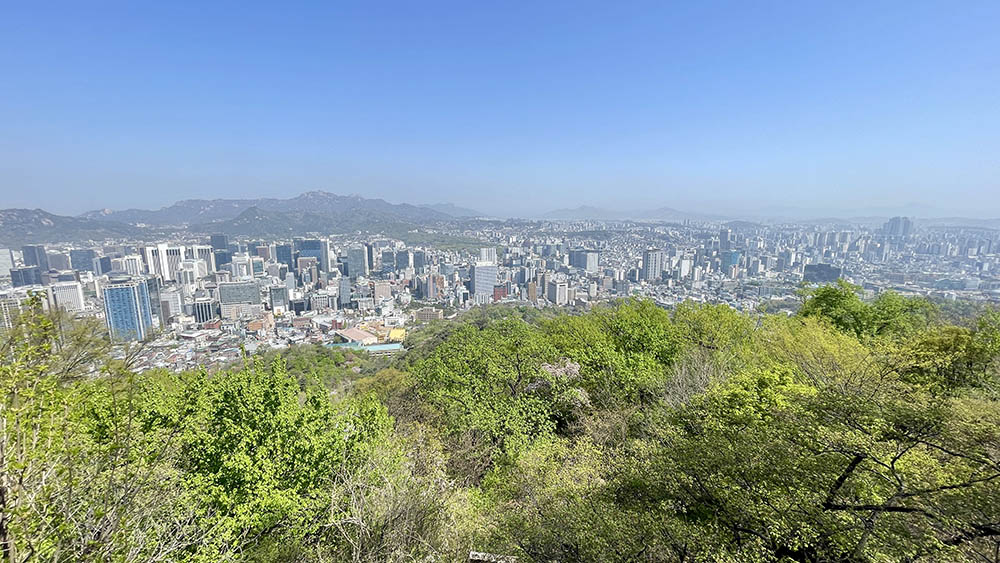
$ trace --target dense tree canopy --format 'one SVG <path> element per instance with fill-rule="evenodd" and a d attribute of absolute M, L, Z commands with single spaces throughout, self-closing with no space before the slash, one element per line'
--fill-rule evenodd
<path fill-rule="evenodd" d="M 743 314 L 722 306 L 683 304 L 669 312 L 647 301 L 628 300 L 580 314 L 540 314 L 524 309 L 492 308 L 432 326 L 408 340 L 409 352 L 391 363 L 319 347 L 302 347 L 251 357 L 227 372 L 135 373 L 108 357 L 109 348 L 95 329 L 29 309 L 2 338 L 0 373 L 5 393 L 0 420 L 0 545 L 4 561 L 462 561 L 471 549 L 516 556 L 522 561 L 1000 561 L 1000 315 L 977 307 L 974 318 L 944 320 L 927 301 L 886 293 L 866 302 L 855 286 L 841 284 L 804 291 L 800 313 L 791 317 Z"/>

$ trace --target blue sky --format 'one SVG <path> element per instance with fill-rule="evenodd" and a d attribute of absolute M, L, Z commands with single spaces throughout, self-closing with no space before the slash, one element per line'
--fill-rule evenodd
<path fill-rule="evenodd" d="M 0 30 L 0 207 L 40 207 L 65 214 L 97 208 L 157 207 L 190 197 L 285 197 L 313 188 L 416 203 L 447 201 L 487 211 L 524 214 L 584 204 L 624 209 L 664 206 L 707 212 L 789 209 L 827 213 L 909 206 L 926 214 L 1000 215 L 1000 2 L 440 2 L 276 3 L 174 2 L 18 3 L 5 5 Z"/>

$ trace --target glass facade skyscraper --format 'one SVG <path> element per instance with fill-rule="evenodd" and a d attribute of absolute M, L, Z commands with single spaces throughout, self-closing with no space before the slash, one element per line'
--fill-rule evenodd
<path fill-rule="evenodd" d="M 369 275 L 369 271 L 368 255 L 366 247 L 359 245 L 347 248 L 347 258 L 348 274 L 352 280 L 360 276 L 365 276 Z"/>
<path fill-rule="evenodd" d="M 145 339 L 149 334 L 153 326 L 150 299 L 147 282 L 143 279 L 127 277 L 113 277 L 103 290 L 106 323 L 112 338 L 121 341 L 135 341 Z"/>
<path fill-rule="evenodd" d="M 22 247 L 22 259 L 25 266 L 38 266 L 41 271 L 47 271 L 49 268 L 48 258 L 44 245 L 26 245 Z"/>
<path fill-rule="evenodd" d="M 70 260 L 72 269 L 79 271 L 87 271 L 94 272 L 94 261 L 96 254 L 93 249 L 72 249 L 70 252 Z"/>
<path fill-rule="evenodd" d="M 227 235 L 223 234 L 214 234 L 210 236 L 210 244 L 214 250 L 228 250 L 229 243 L 229 239 Z"/>
<path fill-rule="evenodd" d="M 316 258 L 319 271 L 328 272 L 330 267 L 329 245 L 327 241 L 322 239 L 297 239 L 293 240 L 293 248 L 297 253 L 297 258 L 308 257 Z"/>
<path fill-rule="evenodd" d="M 291 244 L 275 244 L 275 260 L 280 263 L 284 264 L 288 267 L 289 271 L 295 271 L 295 266 L 293 258 L 293 250 Z"/>

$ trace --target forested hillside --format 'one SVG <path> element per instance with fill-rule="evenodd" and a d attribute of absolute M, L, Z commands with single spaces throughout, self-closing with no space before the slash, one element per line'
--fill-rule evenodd
<path fill-rule="evenodd" d="M 925 301 L 887 294 L 865 303 L 844 283 L 805 292 L 798 316 L 744 315 L 724 306 L 682 305 L 669 312 L 645 301 L 626 301 L 577 315 L 489 307 L 415 332 L 403 357 L 379 361 L 358 353 L 304 347 L 252 358 L 224 373 L 129 372 L 127 360 L 113 360 L 98 327 L 28 311 L 1 340 L 3 398 L 0 434 L 0 546 L 4 562 L 43 561 L 465 561 L 472 550 L 514 556 L 520 561 L 802 561 L 1000 561 L 1000 313 L 976 308 L 974 319 L 945 315 Z"/>

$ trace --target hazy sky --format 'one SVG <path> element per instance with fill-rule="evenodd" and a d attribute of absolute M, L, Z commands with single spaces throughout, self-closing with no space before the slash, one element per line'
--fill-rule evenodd
<path fill-rule="evenodd" d="M 464 2 L 454 2 L 184 2 L 8 2 L 0 19 L 0 207 L 40 207 L 64 214 L 97 208 L 158 207 L 191 197 L 286 197 L 312 188 L 417 203 L 446 201 L 486 211 L 520 213 L 586 204 L 625 209 L 665 205 L 699 212 L 799 207 L 828 212 L 902 206 L 975 216 L 1000 216 L 1000 1 L 750 2 Z"/>

